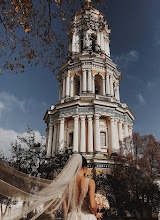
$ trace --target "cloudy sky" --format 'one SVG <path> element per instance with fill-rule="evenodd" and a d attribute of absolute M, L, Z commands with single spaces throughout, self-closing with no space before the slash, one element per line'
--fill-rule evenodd
<path fill-rule="evenodd" d="M 121 102 L 125 102 L 132 110 L 136 117 L 134 125 L 134 131 L 138 131 L 141 135 L 146 134 L 152 134 L 160 141 L 160 119 L 159 115 L 160 109 L 160 26 L 160 15 L 159 11 L 160 5 L 160 0 L 109 0 L 109 5 L 105 15 L 111 29 L 111 58 L 118 64 L 118 68 L 122 73 L 122 79 L 120 83 L 120 90 Z M 16 136 L 19 135 L 24 134 L 27 129 L 27 126 L 37 131 L 37 138 L 41 134 L 45 135 L 45 130 L 46 126 L 43 120 L 44 114 L 51 104 L 56 104 L 58 99 L 58 85 L 56 77 L 49 71 L 40 66 L 39 67 L 33 68 L 28 67 L 23 74 L 13 75 L 7 73 L 0 76 L 0 149 L 7 154 L 10 147 L 10 142 L 15 140 Z"/>

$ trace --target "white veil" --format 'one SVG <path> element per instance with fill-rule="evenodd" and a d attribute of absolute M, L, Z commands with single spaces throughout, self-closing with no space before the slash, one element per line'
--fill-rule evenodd
<path fill-rule="evenodd" d="M 74 191 L 75 189 L 74 184 L 77 177 L 82 167 L 82 156 L 79 154 L 73 154 L 69 160 L 60 174 L 58 175 L 56 179 L 52 181 L 33 177 L 29 177 L 29 176 L 18 171 L 0 162 L 0 194 L 4 196 L 13 200 L 20 200 L 23 204 L 23 208 L 18 206 L 13 207 L 7 214 L 3 216 L 3 220 L 18 220 L 29 213 L 33 213 L 31 219 L 33 220 L 39 217 L 42 213 L 47 212 L 51 214 L 58 210 L 64 199 L 66 200 L 67 208 L 66 213 L 68 213 L 71 201 L 73 198 Z M 39 207 L 41 207 L 40 211 L 37 213 L 32 212 L 34 210 Z"/>

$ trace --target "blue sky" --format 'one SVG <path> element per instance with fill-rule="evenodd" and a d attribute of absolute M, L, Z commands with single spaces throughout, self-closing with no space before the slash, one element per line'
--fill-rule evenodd
<path fill-rule="evenodd" d="M 160 5 L 160 1 L 158 0 L 110 0 L 108 8 L 105 12 L 105 16 L 111 28 L 111 57 L 118 65 L 119 71 L 122 71 L 122 79 L 120 83 L 120 92 L 121 102 L 125 102 L 130 108 L 136 116 L 134 126 L 134 131 L 138 131 L 141 135 L 146 134 L 152 134 L 160 141 L 160 119 L 159 115 L 160 109 L 160 100 L 159 96 L 160 92 L 160 15 L 159 11 Z M 15 139 L 17 135 L 24 134 L 28 126 L 37 131 L 39 137 L 41 132 L 44 136 L 46 126 L 43 120 L 44 115 L 47 109 L 49 109 L 51 104 L 56 104 L 58 100 L 58 83 L 56 77 L 48 70 L 39 65 L 37 68 L 28 66 L 23 73 L 16 75 L 5 73 L 0 77 L 0 148 L 7 154 L 11 141 Z"/>

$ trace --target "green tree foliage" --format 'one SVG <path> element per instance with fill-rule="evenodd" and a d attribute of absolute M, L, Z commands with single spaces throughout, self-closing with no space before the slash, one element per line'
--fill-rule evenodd
<path fill-rule="evenodd" d="M 67 41 L 67 27 L 72 16 L 78 9 L 83 8 L 84 0 L 36 0 L 0 0 L 0 49 L 1 47 L 0 54 L 1 59 L 0 66 L 0 72 L 3 73 L 3 70 L 8 70 L 16 73 L 20 72 L 24 72 L 25 67 L 28 65 L 32 66 L 39 64 L 43 65 L 43 67 L 50 68 L 52 72 L 56 72 L 56 70 L 62 62 L 62 61 L 66 56 L 68 48 Z M 106 4 L 104 0 L 92 0 L 96 5 L 100 5 L 103 10 Z"/>
<path fill-rule="evenodd" d="M 60 171 L 61 171 L 69 157 L 69 153 L 66 151 L 61 152 L 57 152 L 53 157 L 49 158 L 46 157 L 46 147 L 44 143 L 44 137 L 42 136 L 40 142 L 36 142 L 35 139 L 35 131 L 29 128 L 28 128 L 26 137 L 17 137 L 17 139 L 12 145 L 11 151 L 11 155 L 9 159 L 3 157 L 3 161 L 5 162 L 16 169 L 29 175 L 38 177 L 50 179 L 54 179 Z"/>

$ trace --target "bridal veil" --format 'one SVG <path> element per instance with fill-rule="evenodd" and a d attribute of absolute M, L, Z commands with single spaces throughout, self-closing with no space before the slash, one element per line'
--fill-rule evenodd
<path fill-rule="evenodd" d="M 56 179 L 52 181 L 39 178 L 31 177 L 12 168 L 1 162 L 0 163 L 0 194 L 14 201 L 19 201 L 23 204 L 23 208 L 18 206 L 12 207 L 10 211 L 7 215 L 3 216 L 3 220 L 18 220 L 27 214 L 32 212 L 31 220 L 38 218 L 43 212 L 52 213 L 58 210 L 62 203 L 65 197 L 67 201 L 67 212 L 69 212 L 69 208 L 70 206 L 71 200 L 76 199 L 76 198 L 72 196 L 76 193 L 74 193 L 75 186 L 74 188 L 75 181 L 82 167 L 82 156 L 79 154 L 73 154 L 67 163 L 62 171 L 57 177 Z M 39 212 L 33 212 L 37 207 L 41 207 Z"/>

